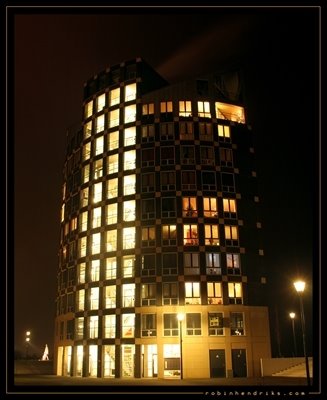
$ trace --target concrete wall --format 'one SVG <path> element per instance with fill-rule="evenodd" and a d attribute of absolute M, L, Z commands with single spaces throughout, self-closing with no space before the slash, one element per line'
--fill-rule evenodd
<path fill-rule="evenodd" d="M 294 357 L 292 358 L 265 358 L 261 359 L 261 376 L 270 376 L 273 374 L 284 370 L 300 364 L 305 363 L 305 358 L 303 357 Z"/>

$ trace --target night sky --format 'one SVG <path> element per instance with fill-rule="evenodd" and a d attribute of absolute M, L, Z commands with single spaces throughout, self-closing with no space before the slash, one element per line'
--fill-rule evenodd
<path fill-rule="evenodd" d="M 319 104 L 319 8 L 223 8 L 141 9 L 129 8 L 124 11 L 111 8 L 95 9 L 74 8 L 70 14 L 66 8 L 40 10 L 27 7 L 24 11 L 19 9 L 9 9 L 8 32 L 8 65 L 13 78 L 8 89 L 14 100 L 8 107 L 13 110 L 13 121 L 9 120 L 8 139 L 8 158 L 14 167 L 13 179 L 9 179 L 9 191 L 14 200 L 14 218 L 7 223 L 13 223 L 14 235 L 13 251 L 8 253 L 8 293 L 14 301 L 14 307 L 8 311 L 14 314 L 13 325 L 9 323 L 8 336 L 14 336 L 14 347 L 24 352 L 25 330 L 32 330 L 31 349 L 40 358 L 47 342 L 52 357 L 53 349 L 56 285 L 58 262 L 62 176 L 66 147 L 66 129 L 81 122 L 83 88 L 84 82 L 109 66 L 137 57 L 142 57 L 171 83 L 224 67 L 239 65 L 244 69 L 248 120 L 254 130 L 258 180 L 261 202 L 265 256 L 268 278 L 267 293 L 271 308 L 273 351 L 289 357 L 291 326 L 288 316 L 289 311 L 298 311 L 298 300 L 292 285 L 293 279 L 300 275 L 308 281 L 308 289 L 304 298 L 308 332 L 308 349 L 312 352 L 312 324 L 318 334 L 318 314 L 313 318 L 311 308 L 318 305 L 318 276 L 320 267 L 318 257 L 318 244 Z M 280 337 L 280 350 L 276 344 L 278 333 Z M 276 330 L 276 309 L 278 317 L 279 330 Z M 12 135 L 11 122 L 14 122 L 14 141 Z M 297 331 L 301 327 L 297 319 Z"/>

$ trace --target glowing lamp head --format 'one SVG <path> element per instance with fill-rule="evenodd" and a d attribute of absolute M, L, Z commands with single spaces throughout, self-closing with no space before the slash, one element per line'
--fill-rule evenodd
<path fill-rule="evenodd" d="M 300 293 L 304 292 L 305 288 L 305 282 L 300 280 L 295 282 L 294 281 L 294 286 L 296 291 L 299 293 Z"/>
<path fill-rule="evenodd" d="M 182 313 L 178 313 L 177 316 L 178 321 L 180 321 L 180 322 L 184 320 L 184 314 Z"/>
<path fill-rule="evenodd" d="M 294 319 L 296 314 L 294 312 L 290 312 L 289 315 L 291 319 Z"/>

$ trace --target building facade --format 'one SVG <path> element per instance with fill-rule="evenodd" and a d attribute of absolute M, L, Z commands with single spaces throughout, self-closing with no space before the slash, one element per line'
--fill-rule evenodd
<path fill-rule="evenodd" d="M 89 80 L 84 87 L 82 128 L 67 135 L 67 153 L 64 168 L 55 334 L 55 371 L 57 375 L 117 378 L 198 378 L 238 376 L 249 377 L 260 375 L 260 358 L 270 358 L 269 314 L 264 300 L 265 280 L 263 250 L 260 237 L 261 230 L 252 131 L 246 120 L 246 112 L 240 101 L 242 95 L 239 74 L 214 74 L 184 82 L 170 85 L 143 60 L 139 58 L 112 67 Z"/>

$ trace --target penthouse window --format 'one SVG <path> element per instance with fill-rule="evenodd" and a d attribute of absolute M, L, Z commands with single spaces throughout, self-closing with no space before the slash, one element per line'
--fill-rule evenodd
<path fill-rule="evenodd" d="M 136 92 L 137 86 L 136 88 L 136 83 L 132 83 L 132 84 L 125 86 L 125 102 L 131 101 L 136 99 Z"/>
<path fill-rule="evenodd" d="M 216 117 L 219 119 L 223 119 L 240 123 L 245 124 L 244 108 L 239 106 L 234 105 L 225 103 L 216 102 L 215 105 L 216 113 Z"/>
<path fill-rule="evenodd" d="M 184 117 L 191 117 L 192 115 L 192 108 L 191 101 L 179 101 L 179 116 Z"/>

